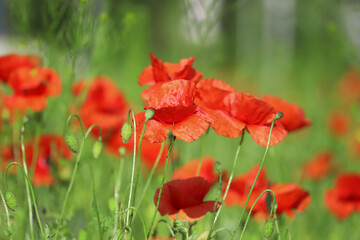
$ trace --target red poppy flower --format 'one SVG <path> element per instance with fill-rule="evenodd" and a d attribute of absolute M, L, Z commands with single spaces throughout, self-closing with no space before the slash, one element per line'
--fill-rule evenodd
<path fill-rule="evenodd" d="M 210 184 L 211 185 L 215 183 L 218 179 L 218 175 L 215 172 L 214 166 L 214 162 L 215 162 L 213 158 L 209 156 L 204 156 L 203 160 L 199 174 L 200 177 L 202 177 L 207 180 Z M 200 162 L 200 159 L 194 159 L 179 168 L 176 169 L 173 173 L 173 179 L 185 179 L 193 177 L 196 177 L 197 170 Z"/>
<path fill-rule="evenodd" d="M 234 178 L 230 186 L 227 197 L 225 200 L 225 203 L 230 206 L 237 205 L 244 206 L 250 190 L 257 173 L 259 169 L 259 166 L 255 166 L 248 172 L 240 175 Z M 269 184 L 266 175 L 265 169 L 262 169 L 253 190 L 252 196 L 254 199 L 251 198 L 248 203 L 248 206 L 251 206 L 252 202 L 257 198 L 257 193 L 261 193 L 264 190 L 268 188 Z M 228 184 L 225 182 L 225 186 Z M 225 187 L 223 188 L 225 191 Z"/>
<path fill-rule="evenodd" d="M 355 212 L 360 212 L 360 175 L 355 173 L 347 173 L 339 176 L 336 180 L 335 187 L 326 191 L 325 198 L 325 204 L 329 211 L 333 213 L 337 217 L 340 219 L 343 219 Z"/>
<path fill-rule="evenodd" d="M 298 106 L 294 104 L 285 101 L 277 97 L 268 95 L 269 96 L 264 96 L 263 99 L 264 100 L 272 106 L 273 106 L 276 112 L 281 111 L 284 115 L 284 117 L 277 121 L 277 122 L 282 124 L 288 132 L 289 131 L 293 131 L 309 125 L 311 125 L 311 121 L 305 118 L 305 114 L 303 110 Z"/>
<path fill-rule="evenodd" d="M 332 160 L 332 154 L 328 152 L 322 152 L 318 154 L 317 154 L 314 158 L 305 164 L 303 171 L 303 175 L 313 180 L 318 180 L 322 179 L 327 176 L 330 170 L 331 158 Z"/>
<path fill-rule="evenodd" d="M 160 202 L 158 210 L 162 216 L 168 214 L 170 219 L 174 220 L 177 218 L 183 221 L 188 221 L 190 222 L 195 221 L 201 218 L 208 212 L 213 212 L 214 210 L 215 201 L 202 201 L 210 189 L 210 185 L 207 180 L 201 177 L 195 177 L 193 178 L 178 180 L 173 180 L 164 184 L 163 189 L 161 195 Z M 160 186 L 156 192 L 154 198 L 154 202 L 156 207 L 157 203 L 160 189 Z"/>
<path fill-rule="evenodd" d="M 152 168 L 156 160 L 161 148 L 161 143 L 151 143 L 144 139 L 143 138 L 141 149 L 141 160 L 148 168 Z M 129 141 L 129 142 L 125 144 L 122 139 L 120 133 L 117 133 L 109 139 L 106 145 L 108 150 L 112 153 L 118 155 L 120 147 L 125 147 L 128 153 L 131 154 L 133 153 L 133 149 L 134 143 L 133 136 Z M 166 159 L 169 145 L 165 144 L 162 154 L 159 160 L 158 167 L 164 166 Z M 169 159 L 170 161 L 176 159 L 176 154 L 175 149 L 172 149 Z M 139 144 L 139 140 L 137 137 L 137 145 Z M 137 147 L 136 149 L 138 149 L 138 145 Z"/>
<path fill-rule="evenodd" d="M 90 86 L 85 100 L 80 109 L 80 116 L 84 124 L 87 128 L 94 124 L 98 124 L 102 128 L 103 132 L 103 137 L 105 141 L 116 132 L 121 129 L 122 125 L 126 120 L 129 107 L 124 95 L 118 90 L 116 86 L 112 80 L 106 77 L 98 77 L 93 80 Z M 97 133 L 94 128 L 95 135 Z"/>
<path fill-rule="evenodd" d="M 328 119 L 328 128 L 331 133 L 338 137 L 340 137 L 346 135 L 349 129 L 350 123 L 350 117 L 340 111 L 336 110 L 331 112 Z"/>
<path fill-rule="evenodd" d="M 47 68 L 38 68 L 34 69 L 26 68 L 21 68 L 11 73 L 7 83 L 13 90 L 13 94 L 9 96 L 5 97 L 4 101 L 6 106 L 11 109 L 26 110 L 24 109 L 29 108 L 35 111 L 43 111 L 47 104 L 47 97 L 52 96 L 59 96 L 61 92 L 61 81 L 59 76 L 54 70 Z"/>
<path fill-rule="evenodd" d="M 154 86 L 151 91 L 150 98 L 148 99 L 146 109 L 152 108 L 155 112 L 154 116 L 147 124 L 144 138 L 153 143 L 156 142 L 163 142 L 167 137 L 170 129 L 172 128 L 173 135 L 180 140 L 187 142 L 191 142 L 199 138 L 203 134 L 205 133 L 211 122 L 213 122 L 213 118 L 202 110 L 202 109 L 194 104 L 194 100 L 196 93 L 196 88 L 195 83 L 184 80 L 173 80 L 173 81 L 160 84 Z M 145 119 L 145 113 L 143 112 L 136 115 L 137 132 L 140 136 Z"/>
<path fill-rule="evenodd" d="M 170 63 L 166 62 L 164 63 L 159 59 L 157 59 L 154 54 L 150 54 L 152 64 L 144 69 L 140 76 L 138 82 L 140 86 L 147 85 L 154 85 L 158 83 L 162 83 L 167 82 L 178 79 L 181 79 L 193 81 L 197 81 L 202 78 L 202 74 L 193 68 L 192 69 L 192 65 L 194 61 L 194 57 L 187 58 L 185 59 L 181 59 L 179 63 L 175 64 L 176 63 Z M 151 87 L 142 92 L 142 97 L 146 102 L 150 96 L 149 93 Z"/>
<path fill-rule="evenodd" d="M 295 217 L 294 209 L 297 212 L 303 212 L 307 208 L 311 201 L 311 198 L 308 192 L 302 189 L 298 184 L 294 183 L 285 183 L 283 184 L 278 184 L 271 187 L 276 197 L 277 209 L 276 213 L 279 215 L 285 213 L 290 217 Z M 266 194 L 264 194 L 257 203 L 252 211 L 256 215 L 266 215 L 268 210 L 265 202 L 266 200 Z"/>
<path fill-rule="evenodd" d="M 10 55 L 5 55 L 0 57 L 0 81 L 4 81 L 7 82 L 9 77 L 10 77 L 11 73 L 18 69 L 22 68 L 26 68 L 30 69 L 35 68 L 41 66 L 41 60 L 39 57 L 31 55 L 26 56 L 26 55 L 23 56 L 15 54 L 8 54 Z"/>
<path fill-rule="evenodd" d="M 4 172 L 6 168 L 9 163 L 13 162 L 17 162 L 22 163 L 22 153 L 20 147 L 21 146 L 16 147 L 7 145 L 3 145 L 1 149 L 1 160 L 2 158 L 1 167 Z M 26 155 L 25 158 L 27 165 L 31 165 L 33 153 L 33 149 L 31 145 L 29 144 L 25 144 L 25 151 Z M 8 171 L 14 173 L 16 168 L 18 167 L 14 166 Z M 19 152 L 18 156 L 15 156 L 15 150 L 18 154 Z M 10 170 L 13 169 L 15 170 Z"/>

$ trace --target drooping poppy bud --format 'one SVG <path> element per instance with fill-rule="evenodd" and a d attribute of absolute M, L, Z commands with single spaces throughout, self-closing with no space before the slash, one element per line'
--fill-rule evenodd
<path fill-rule="evenodd" d="M 154 115 L 155 111 L 154 113 L 154 109 L 150 108 L 146 110 L 145 113 L 145 119 L 148 120 L 152 119 Z"/>
<path fill-rule="evenodd" d="M 77 153 L 79 149 L 79 146 L 77 138 L 72 133 L 68 132 L 69 133 L 66 133 L 65 137 L 65 141 L 68 147 L 72 152 Z"/>
<path fill-rule="evenodd" d="M 98 139 L 93 146 L 92 150 L 94 158 L 97 159 L 100 155 L 102 151 L 103 145 L 102 141 L 100 140 L 102 139 Z"/>
<path fill-rule="evenodd" d="M 274 230 L 274 222 L 272 220 L 268 220 L 270 221 L 267 221 L 264 227 L 264 236 L 266 239 L 270 238 Z"/>
<path fill-rule="evenodd" d="M 10 209 L 15 212 L 17 208 L 17 201 L 15 196 L 12 192 L 8 191 L 7 191 L 5 195 L 5 199 L 6 203 L 9 208 Z"/>
<path fill-rule="evenodd" d="M 276 113 L 275 119 L 278 120 L 282 118 L 283 118 L 284 114 L 283 113 L 279 111 L 279 112 Z"/>
<path fill-rule="evenodd" d="M 128 143 L 131 138 L 132 134 L 132 127 L 131 125 L 128 121 L 124 123 L 121 131 L 121 136 L 124 143 Z"/>

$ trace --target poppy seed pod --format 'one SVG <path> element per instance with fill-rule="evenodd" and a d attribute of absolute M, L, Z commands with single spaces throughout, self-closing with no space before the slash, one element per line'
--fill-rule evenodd
<path fill-rule="evenodd" d="M 5 199 L 6 203 L 9 208 L 10 209 L 15 212 L 17 208 L 17 201 L 15 196 L 12 192 L 8 191 L 7 191 L 5 195 Z"/>
<path fill-rule="evenodd" d="M 274 222 L 272 220 L 268 220 L 270 221 L 267 221 L 264 227 L 264 236 L 266 239 L 270 238 L 274 230 Z"/>
<path fill-rule="evenodd" d="M 131 125 L 128 121 L 124 123 L 122 127 L 121 134 L 122 139 L 124 143 L 128 143 L 131 138 L 132 134 L 132 127 Z"/>
<path fill-rule="evenodd" d="M 284 117 L 284 114 L 283 113 L 279 111 L 279 112 L 276 113 L 275 119 L 278 120 Z"/>
<path fill-rule="evenodd" d="M 100 140 L 101 139 L 97 140 L 93 146 L 92 150 L 94 158 L 97 159 L 100 155 L 102 151 L 103 145 L 102 141 Z"/>
<path fill-rule="evenodd" d="M 145 113 L 145 119 L 148 120 L 152 119 L 154 115 L 155 112 L 154 111 L 152 108 L 150 108 L 146 110 Z"/>
<path fill-rule="evenodd" d="M 77 139 L 72 133 L 68 132 L 65 136 L 65 141 L 68 147 L 72 152 L 77 153 L 79 148 L 78 140 Z"/>

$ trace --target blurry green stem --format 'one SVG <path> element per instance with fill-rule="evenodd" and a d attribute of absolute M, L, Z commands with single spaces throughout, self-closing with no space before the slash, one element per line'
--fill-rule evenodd
<path fill-rule="evenodd" d="M 124 167 L 125 161 L 125 159 L 121 156 L 119 169 L 116 182 L 114 194 L 115 204 L 115 212 L 114 227 L 113 234 L 114 236 L 117 234 L 119 215 L 119 194 L 121 187 L 121 179 Z"/>
<path fill-rule="evenodd" d="M 7 186 L 7 172 L 10 166 L 15 165 L 19 166 L 29 186 L 31 193 L 32 200 L 33 202 L 36 215 L 39 225 L 42 239 L 45 239 L 44 231 L 43 229 L 39 215 L 37 206 L 34 192 L 30 181 L 22 165 L 16 162 L 12 162 L 8 164 L 5 170 L 4 177 L 4 182 L 5 192 L 7 192 L 8 191 Z"/>
<path fill-rule="evenodd" d="M 269 148 L 270 142 L 271 137 L 273 128 L 276 120 L 278 119 L 275 117 L 272 122 L 271 124 L 268 140 L 264 154 L 258 171 L 248 195 L 247 199 L 241 213 L 241 215 L 237 225 L 231 237 L 231 240 L 234 238 L 235 234 L 239 228 L 246 209 L 246 207 L 249 201 L 251 195 L 261 171 L 264 164 L 265 159 Z"/>
<path fill-rule="evenodd" d="M 203 138 L 201 148 L 201 152 L 200 161 L 197 169 L 196 176 L 199 176 L 203 160 L 204 156 L 206 141 L 209 130 L 210 127 L 209 127 L 206 132 Z"/>
<path fill-rule="evenodd" d="M 22 156 L 22 160 L 24 172 L 25 175 L 28 176 L 28 172 L 27 168 L 26 159 L 25 148 L 24 143 L 25 125 L 25 123 L 26 125 L 25 120 L 21 128 L 20 135 L 20 143 Z M 25 179 L 25 184 L 27 195 L 28 204 L 29 212 L 29 220 L 31 236 L 34 240 L 33 220 L 33 216 L 32 207 L 28 183 Z"/>
<path fill-rule="evenodd" d="M 143 199 L 145 196 L 151 181 L 157 167 L 161 157 L 164 149 L 165 142 L 166 141 L 162 142 L 160 151 L 155 162 L 147 179 L 147 181 L 144 188 L 139 200 L 137 204 L 137 208 L 139 208 L 141 204 Z"/>
<path fill-rule="evenodd" d="M 130 188 L 128 204 L 128 208 L 126 220 L 126 225 L 129 226 L 130 222 L 130 214 L 132 199 L 133 190 L 134 186 L 134 181 L 136 162 L 136 137 L 137 133 L 136 128 L 136 122 L 134 114 L 134 113 L 131 108 L 128 113 L 128 121 L 131 113 L 132 115 L 134 126 L 134 142 L 133 157 L 132 172 L 131 177 Z"/>
<path fill-rule="evenodd" d="M 7 222 L 8 228 L 8 230 L 10 234 L 10 240 L 12 239 L 12 231 L 10 221 L 9 213 L 8 208 L 6 202 L 4 198 L 4 196 L 1 190 L 0 191 L 0 196 L 3 202 L 3 203 L 5 210 Z"/>
<path fill-rule="evenodd" d="M 275 200 L 275 194 L 272 190 L 268 189 L 267 189 L 260 193 L 260 194 L 256 199 L 252 205 L 250 210 L 249 212 L 243 228 L 241 234 L 240 238 L 238 239 L 241 240 L 243 238 L 248 222 L 253 209 L 258 201 L 262 196 L 265 193 L 270 191 L 273 196 L 273 200 L 270 213 L 270 220 L 272 217 L 276 201 Z"/>
<path fill-rule="evenodd" d="M 158 198 L 155 211 L 153 215 L 153 217 L 148 231 L 147 238 L 149 238 L 151 234 L 152 227 L 154 223 L 159 206 L 160 202 L 161 195 L 166 178 L 168 162 L 169 156 L 174 143 L 176 138 L 173 136 L 170 143 L 168 150 L 165 164 L 163 177 L 162 179 L 161 186 L 159 192 Z"/>
<path fill-rule="evenodd" d="M 233 165 L 229 179 L 224 195 L 220 205 L 218 211 L 217 211 L 212 224 L 209 231 L 206 239 L 208 240 L 211 238 L 212 232 L 218 217 L 220 213 L 224 202 L 226 198 L 232 181 L 234 173 L 237 163 L 239 154 L 244 138 L 245 132 L 243 131 L 241 135 L 241 138 L 235 154 L 235 158 L 233 164 Z"/>

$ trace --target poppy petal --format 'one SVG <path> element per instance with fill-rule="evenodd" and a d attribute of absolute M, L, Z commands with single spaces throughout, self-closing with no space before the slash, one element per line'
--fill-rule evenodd
<path fill-rule="evenodd" d="M 267 144 L 271 126 L 271 124 L 267 124 L 265 125 L 247 125 L 246 128 L 255 142 L 261 146 L 266 146 Z M 286 137 L 287 133 L 286 129 L 279 123 L 280 124 L 275 123 L 273 128 L 269 146 L 272 146 L 277 144 L 282 141 Z"/>
<path fill-rule="evenodd" d="M 165 141 L 167 137 L 172 126 L 172 124 L 168 124 L 157 121 L 150 119 L 152 120 L 148 120 L 146 127 L 146 130 L 144 134 L 144 138 L 151 143 L 159 143 Z M 145 112 L 140 112 L 142 113 L 135 114 L 136 125 L 137 129 L 137 139 L 140 139 L 140 136 L 144 125 L 145 119 Z"/>

